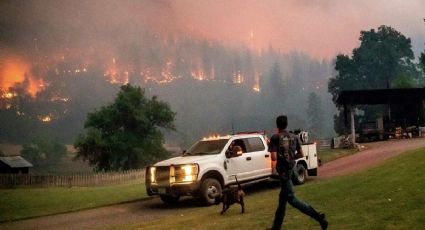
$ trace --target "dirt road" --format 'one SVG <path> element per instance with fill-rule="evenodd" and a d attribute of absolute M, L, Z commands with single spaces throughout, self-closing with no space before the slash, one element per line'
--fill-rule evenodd
<path fill-rule="evenodd" d="M 400 140 L 395 140 L 361 144 L 365 146 L 365 150 L 355 154 L 335 160 L 324 165 L 318 169 L 318 179 L 325 179 L 330 178 L 336 176 L 345 175 L 351 173 L 374 166 L 385 160 L 398 155 L 406 151 L 423 147 L 425 147 L 425 139 L 420 138 L 416 139 Z"/>
<path fill-rule="evenodd" d="M 162 204 L 158 198 L 154 198 L 148 200 L 87 210 L 71 213 L 50 216 L 18 221 L 0 224 L 0 229 L 12 229 L 16 230 L 21 229 L 104 229 L 112 226 L 136 223 L 157 219 L 172 214 L 177 214 L 184 213 L 188 210 L 197 208 L 198 204 L 191 199 L 186 199 L 181 202 L 175 207 L 168 207 Z M 425 139 L 413 139 L 409 140 L 379 142 L 365 144 L 366 150 L 328 163 L 319 168 L 319 179 L 326 179 L 336 176 L 345 175 L 360 170 L 374 166 L 387 159 L 400 154 L 408 150 L 425 147 Z"/>

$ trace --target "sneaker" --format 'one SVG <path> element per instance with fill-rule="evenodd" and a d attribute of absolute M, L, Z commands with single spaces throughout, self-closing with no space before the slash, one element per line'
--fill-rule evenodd
<path fill-rule="evenodd" d="M 325 230 L 326 230 L 328 226 L 328 222 L 324 219 L 319 222 L 322 229 Z"/>
<path fill-rule="evenodd" d="M 319 225 L 320 223 L 320 225 L 323 230 L 326 230 L 328 226 L 328 223 L 325 219 L 325 215 L 326 214 L 322 213 L 318 215 L 320 215 Z"/>

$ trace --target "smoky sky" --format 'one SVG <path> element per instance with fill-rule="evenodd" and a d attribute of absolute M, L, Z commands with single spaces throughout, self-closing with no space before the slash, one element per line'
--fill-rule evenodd
<path fill-rule="evenodd" d="M 424 46 L 425 28 L 423 21 L 425 14 L 425 1 L 419 0 L 404 1 L 400 0 L 357 0 L 353 1 L 341 0 L 331 0 L 313 1 L 309 0 L 263 1 L 246 0 L 240 1 L 176 1 L 173 7 L 184 24 L 192 26 L 197 34 L 227 41 L 248 43 L 251 30 L 254 36 L 255 47 L 264 47 L 270 45 L 287 52 L 298 50 L 316 57 L 332 58 L 337 53 L 348 53 L 358 45 L 359 34 L 361 30 L 368 30 L 384 24 L 394 27 L 407 36 L 412 38 L 415 51 L 422 50 Z"/>
<path fill-rule="evenodd" d="M 321 1 L 299 0 L 267 0 L 263 1 L 245 0 L 188 0 L 170 1 L 166 0 L 146 1 L 124 0 L 117 1 L 107 0 L 80 1 L 76 0 L 2 0 L 0 4 L 0 52 L 24 55 L 30 50 L 40 50 L 47 53 L 63 49 L 101 46 L 111 50 L 118 49 L 121 43 L 129 43 L 142 38 L 145 30 L 163 35 L 195 37 L 218 40 L 231 45 L 243 44 L 259 50 L 272 46 L 284 52 L 299 51 L 318 58 L 332 58 L 339 53 L 350 53 L 353 48 L 357 46 L 360 31 L 372 29 L 384 24 L 392 26 L 411 39 L 416 55 L 424 49 L 425 35 L 425 26 L 423 20 L 425 16 L 425 0 L 373 0 L 325 0 Z"/>

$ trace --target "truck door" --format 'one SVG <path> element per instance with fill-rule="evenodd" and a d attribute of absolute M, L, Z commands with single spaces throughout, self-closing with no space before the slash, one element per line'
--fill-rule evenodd
<path fill-rule="evenodd" d="M 271 175 L 272 171 L 271 170 L 271 155 L 267 150 L 266 145 L 261 138 L 257 137 L 250 137 L 252 138 L 248 138 L 244 139 L 245 142 L 247 147 L 247 151 L 251 153 L 252 158 L 252 162 L 251 166 L 252 168 L 249 177 L 254 177 L 267 176 Z"/>
<path fill-rule="evenodd" d="M 316 144 L 317 143 L 312 143 L 308 145 L 308 160 L 309 166 L 308 164 L 308 169 L 314 169 L 318 167 L 317 151 Z"/>
<path fill-rule="evenodd" d="M 235 146 L 237 145 L 241 147 L 243 152 L 241 156 L 229 158 L 226 159 L 227 169 L 227 177 L 229 183 L 231 183 L 236 181 L 234 175 L 237 174 L 238 180 L 241 181 L 249 179 L 249 175 L 252 168 L 251 166 L 253 161 L 252 160 L 252 154 L 248 152 L 247 153 L 247 148 L 243 139 L 237 139 L 233 140 L 230 146 Z"/>

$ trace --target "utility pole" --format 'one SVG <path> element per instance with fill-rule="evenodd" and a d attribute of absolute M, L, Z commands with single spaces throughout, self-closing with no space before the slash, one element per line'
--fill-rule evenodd
<path fill-rule="evenodd" d="M 352 143 L 355 144 L 355 122 L 354 118 L 355 108 L 356 107 L 352 106 L 350 108 L 351 127 Z"/>
<path fill-rule="evenodd" d="M 234 123 L 233 116 L 231 122 L 232 131 L 232 135 L 236 134 L 235 133 L 234 127 Z"/>

